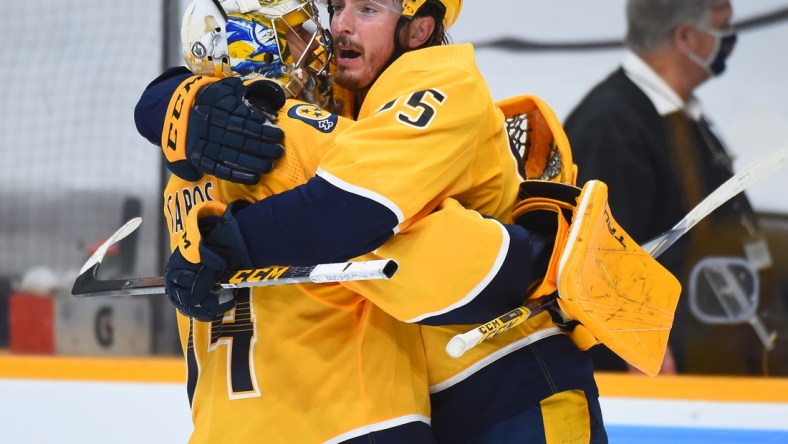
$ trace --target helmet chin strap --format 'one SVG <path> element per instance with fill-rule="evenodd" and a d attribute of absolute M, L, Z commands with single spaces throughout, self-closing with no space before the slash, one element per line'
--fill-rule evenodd
<path fill-rule="evenodd" d="M 300 67 L 294 67 L 289 73 L 289 80 L 286 84 L 282 85 L 286 93 L 288 98 L 297 98 L 304 88 L 309 75 Z"/>
<path fill-rule="evenodd" d="M 334 12 L 333 2 L 331 0 L 327 0 L 327 11 L 329 15 L 329 25 L 332 20 L 333 20 Z M 329 27 L 330 29 L 330 24 Z"/>

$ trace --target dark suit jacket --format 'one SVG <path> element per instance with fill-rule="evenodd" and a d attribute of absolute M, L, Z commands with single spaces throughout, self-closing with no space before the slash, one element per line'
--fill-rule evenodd
<path fill-rule="evenodd" d="M 598 178 L 609 186 L 609 202 L 614 218 L 637 242 L 642 243 L 672 227 L 693 207 L 732 175 L 729 160 L 720 141 L 708 131 L 704 121 L 692 121 L 682 111 L 661 117 L 644 92 L 629 79 L 622 69 L 618 69 L 589 92 L 569 115 L 565 127 L 579 171 L 578 183 Z M 658 259 L 686 285 L 690 267 L 702 257 L 713 254 L 743 255 L 741 239 L 747 236 L 740 222 L 742 214 L 753 214 L 743 194 L 700 223 Z M 670 342 L 680 370 L 686 369 L 685 337 L 691 324 L 701 328 L 689 314 L 685 293 L 676 314 Z M 609 369 L 622 369 L 624 363 L 604 361 L 599 357 L 598 367 Z"/>

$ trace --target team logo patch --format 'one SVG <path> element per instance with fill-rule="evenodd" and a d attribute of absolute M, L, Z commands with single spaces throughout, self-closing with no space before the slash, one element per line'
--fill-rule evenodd
<path fill-rule="evenodd" d="M 301 121 L 324 133 L 331 133 L 337 125 L 338 119 L 337 115 L 331 113 L 311 104 L 302 104 L 292 107 L 288 112 L 288 116 Z"/>

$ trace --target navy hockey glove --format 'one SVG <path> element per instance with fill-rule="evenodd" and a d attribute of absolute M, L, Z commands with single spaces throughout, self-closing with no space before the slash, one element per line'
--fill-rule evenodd
<path fill-rule="evenodd" d="M 285 135 L 280 128 L 273 123 L 277 111 L 285 104 L 284 92 L 275 82 L 264 80 L 256 81 L 246 87 L 239 78 L 229 77 L 203 87 L 197 92 L 189 116 L 186 144 L 186 157 L 198 171 L 216 176 L 221 179 L 248 185 L 257 184 L 260 175 L 272 171 L 275 162 L 284 154 L 283 140 Z"/>
<path fill-rule="evenodd" d="M 210 321 L 233 308 L 235 303 L 232 291 L 223 290 L 216 284 L 231 271 L 253 268 L 250 258 L 234 217 L 233 212 L 247 205 L 247 202 L 237 201 L 229 206 L 216 202 L 205 202 L 194 207 L 187 217 L 182 236 L 165 269 L 165 291 L 170 302 L 174 306 L 184 315 L 203 321 Z"/>

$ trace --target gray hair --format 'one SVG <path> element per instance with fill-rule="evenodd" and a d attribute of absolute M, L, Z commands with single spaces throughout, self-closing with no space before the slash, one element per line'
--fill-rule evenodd
<path fill-rule="evenodd" d="M 625 42 L 628 47 L 636 52 L 649 52 L 670 44 L 673 32 L 678 25 L 685 24 L 705 25 L 708 18 L 709 11 L 714 7 L 729 3 L 730 0 L 627 0 L 626 12 L 628 27 Z"/>

